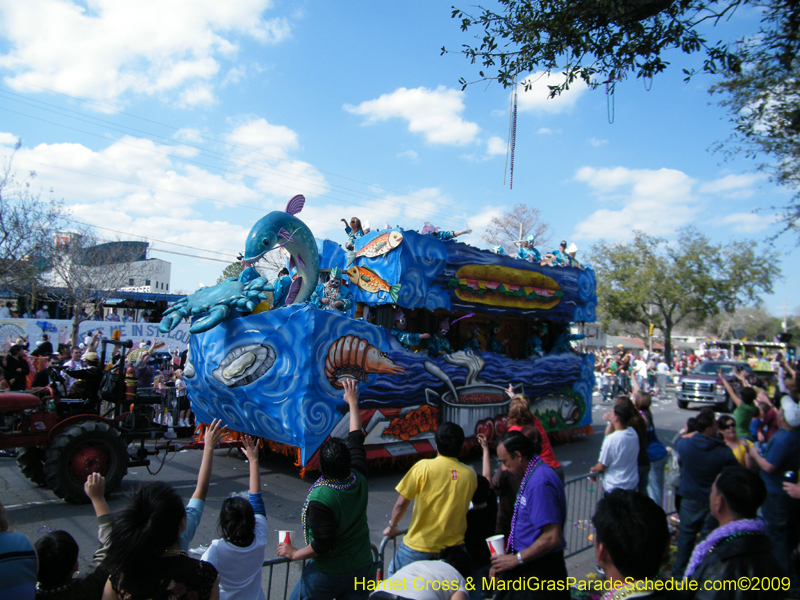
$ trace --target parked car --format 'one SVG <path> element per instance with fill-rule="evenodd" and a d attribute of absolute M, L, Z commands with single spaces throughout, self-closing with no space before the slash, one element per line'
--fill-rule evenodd
<path fill-rule="evenodd" d="M 719 370 L 731 385 L 737 390 L 740 384 L 734 376 L 736 370 L 743 369 L 747 372 L 748 376 L 752 376 L 752 370 L 748 363 L 737 361 L 708 361 L 699 363 L 693 370 L 681 379 L 681 383 L 676 392 L 676 399 L 679 408 L 687 408 L 690 402 L 695 403 L 714 404 L 720 412 L 733 412 L 735 406 L 733 399 L 729 397 L 723 384 L 718 375 Z"/>

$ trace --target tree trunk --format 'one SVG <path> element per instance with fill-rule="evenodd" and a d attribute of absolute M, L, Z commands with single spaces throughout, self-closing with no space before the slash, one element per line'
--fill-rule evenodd
<path fill-rule="evenodd" d="M 671 320 L 665 319 L 664 330 L 664 348 L 665 346 L 664 357 L 665 361 L 669 364 L 671 362 L 672 356 L 671 334 L 673 327 Z"/>

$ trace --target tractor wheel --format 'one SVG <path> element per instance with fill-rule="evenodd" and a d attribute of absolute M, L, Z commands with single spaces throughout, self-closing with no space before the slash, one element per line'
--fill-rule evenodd
<path fill-rule="evenodd" d="M 38 485 L 43 485 L 45 482 L 43 459 L 45 454 L 44 450 L 38 447 L 28 447 L 26 448 L 21 448 L 17 457 L 17 463 L 23 475 L 31 481 Z"/>
<path fill-rule="evenodd" d="M 127 471 L 128 456 L 126 445 L 119 432 L 105 423 L 87 421 L 68 428 L 54 439 L 46 453 L 44 471 L 47 484 L 57 496 L 71 503 L 85 503 L 89 501 L 84 491 L 84 484 L 89 474 L 96 471 L 105 477 L 105 493 L 109 494 L 118 488 Z"/>

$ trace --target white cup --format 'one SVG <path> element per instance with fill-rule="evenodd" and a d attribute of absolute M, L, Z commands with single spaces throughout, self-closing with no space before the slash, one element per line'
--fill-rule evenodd
<path fill-rule="evenodd" d="M 504 535 L 496 535 L 485 539 L 488 545 L 491 556 L 505 554 L 504 543 Z"/>
<path fill-rule="evenodd" d="M 294 548 L 294 542 L 293 544 L 294 536 L 295 531 L 289 530 L 279 530 L 278 535 L 278 543 L 287 543 Z"/>

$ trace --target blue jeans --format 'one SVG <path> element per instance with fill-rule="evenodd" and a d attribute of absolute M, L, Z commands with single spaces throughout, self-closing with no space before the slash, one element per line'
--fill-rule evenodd
<path fill-rule="evenodd" d="M 790 541 L 790 537 L 796 538 L 798 516 L 798 501 L 792 499 L 785 493 L 775 493 L 769 492 L 761 508 L 762 515 L 767 524 L 766 533 L 771 542 L 774 556 L 790 576 L 792 589 L 796 590 L 798 586 L 798 580 L 793 568 L 791 557 L 792 545 L 797 543 L 795 538 Z"/>
<path fill-rule="evenodd" d="M 700 543 L 712 530 L 718 526 L 718 522 L 710 513 L 709 500 L 701 501 L 682 498 L 679 512 L 680 524 L 678 533 L 676 558 L 672 567 L 673 578 L 681 579 L 692 553 L 696 541 Z M 698 541 L 697 533 L 701 533 Z"/>
<path fill-rule="evenodd" d="M 401 541 L 396 551 L 387 571 L 386 578 L 390 578 L 394 573 L 407 565 L 417 561 L 430 560 L 438 559 L 438 553 L 432 553 L 420 552 L 412 549 L 407 546 Z"/>
<path fill-rule="evenodd" d="M 656 502 L 659 506 L 663 507 L 664 481 L 664 471 L 668 455 L 659 460 L 651 462 L 651 467 L 649 473 L 647 485 L 647 495 Z"/>
<path fill-rule="evenodd" d="M 290 600 L 340 600 L 356 600 L 368 598 L 370 591 L 362 589 L 355 590 L 354 579 L 368 578 L 373 568 L 372 564 L 364 568 L 347 574 L 335 575 L 323 573 L 317 570 L 313 561 L 307 563 L 298 582 L 291 593 Z"/>

